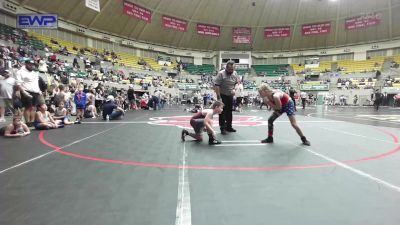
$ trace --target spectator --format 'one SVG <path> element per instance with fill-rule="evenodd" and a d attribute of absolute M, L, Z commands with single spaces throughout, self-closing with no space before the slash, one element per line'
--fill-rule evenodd
<path fill-rule="evenodd" d="M 47 110 L 47 107 L 45 103 L 40 103 L 38 107 L 38 110 L 35 115 L 35 121 L 34 123 L 35 129 L 42 130 L 52 129 L 56 128 L 60 128 L 64 127 L 60 120 L 54 120 L 53 118 Z"/>
<path fill-rule="evenodd" d="M 17 116 L 14 116 L 13 121 L 12 123 L 5 127 L 1 128 L 0 129 L 0 135 L 4 135 L 6 137 L 20 137 L 25 136 L 30 134 L 30 130 L 26 124 L 25 124 L 21 121 L 21 117 Z"/>
<path fill-rule="evenodd" d="M 108 115 L 109 120 L 112 120 L 121 119 L 124 113 L 124 110 L 120 107 L 117 106 L 114 102 L 114 96 L 110 95 L 109 95 L 106 100 L 106 102 L 103 106 L 103 120 L 106 120 Z"/>
<path fill-rule="evenodd" d="M 136 102 L 135 94 L 134 92 L 133 85 L 130 85 L 128 91 L 127 90 L 127 95 L 129 103 L 129 109 L 137 109 Z"/>
<path fill-rule="evenodd" d="M 67 108 L 66 110 L 64 101 L 61 101 L 58 105 L 58 106 L 55 110 L 53 118 L 56 120 L 61 120 L 61 122 L 65 125 L 69 125 L 74 124 L 73 122 L 69 121 L 69 119 L 67 113 Z"/>
<path fill-rule="evenodd" d="M 39 87 L 39 76 L 37 72 L 33 70 L 34 68 L 34 61 L 29 59 L 25 61 L 25 65 L 21 69 L 17 71 L 16 77 L 18 88 L 21 92 L 21 98 L 22 106 L 25 108 L 24 113 L 25 121 L 28 126 L 33 126 L 33 122 L 35 117 L 35 108 L 39 103 L 41 99 L 41 95 L 42 93 Z"/>
<path fill-rule="evenodd" d="M 80 124 L 83 118 L 87 100 L 86 94 L 83 92 L 83 88 L 81 87 L 79 87 L 77 91 L 76 91 L 74 96 L 74 100 L 76 107 L 77 112 L 76 119 L 75 123 Z"/>
<path fill-rule="evenodd" d="M 13 96 L 14 88 L 16 84 L 16 80 L 12 77 L 10 75 L 9 71 L 7 70 L 6 69 L 3 73 L 4 80 L 0 80 L 0 122 L 5 122 L 5 118 L 4 118 L 6 110 L 13 110 L 12 98 Z"/>

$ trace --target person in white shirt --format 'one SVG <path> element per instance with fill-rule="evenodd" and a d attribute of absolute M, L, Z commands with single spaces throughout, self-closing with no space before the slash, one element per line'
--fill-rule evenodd
<path fill-rule="evenodd" d="M 35 107 L 38 106 L 41 96 L 41 91 L 39 87 L 39 76 L 37 72 L 33 70 L 35 65 L 33 60 L 30 59 L 25 61 L 25 66 L 21 67 L 21 69 L 17 71 L 16 76 L 17 83 L 17 87 L 21 92 L 21 97 L 22 105 L 24 108 L 24 115 L 25 121 L 28 126 L 32 126 L 35 118 Z"/>
<path fill-rule="evenodd" d="M 239 81 L 237 86 L 236 87 L 236 94 L 235 92 L 236 100 L 237 110 L 240 112 L 242 112 L 243 101 L 244 93 L 244 89 L 242 81 Z"/>
<path fill-rule="evenodd" d="M 0 78 L 0 122 L 4 122 L 6 121 L 4 117 L 6 109 L 12 109 L 12 97 L 15 84 L 16 86 L 16 81 L 12 76 L 11 78 L 9 70 L 5 70 L 3 74 L 2 73 L 3 79 Z"/>
<path fill-rule="evenodd" d="M 47 73 L 48 69 L 48 67 L 46 63 L 47 62 L 42 59 L 40 59 L 38 69 L 39 72 L 43 73 Z"/>
<path fill-rule="evenodd" d="M 301 99 L 302 103 L 302 109 L 305 109 L 306 102 L 307 96 L 308 96 L 306 92 L 302 91 L 300 94 Z"/>

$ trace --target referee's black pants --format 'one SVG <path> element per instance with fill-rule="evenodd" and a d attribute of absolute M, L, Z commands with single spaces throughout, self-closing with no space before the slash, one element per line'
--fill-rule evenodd
<path fill-rule="evenodd" d="M 224 104 L 223 111 L 220 115 L 219 113 L 219 125 L 221 130 L 224 130 L 232 128 L 232 120 L 233 96 L 222 95 L 221 93 L 221 99 Z"/>

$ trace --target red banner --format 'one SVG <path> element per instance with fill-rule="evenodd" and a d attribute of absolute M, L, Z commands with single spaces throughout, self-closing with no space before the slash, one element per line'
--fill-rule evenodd
<path fill-rule="evenodd" d="M 186 32 L 187 30 L 187 22 L 183 20 L 172 17 L 164 16 L 162 16 L 163 24 L 164 27 L 177 30 L 180 31 Z"/>
<path fill-rule="evenodd" d="M 264 37 L 267 38 L 273 38 L 286 37 L 290 37 L 290 27 L 268 27 L 264 28 Z"/>
<path fill-rule="evenodd" d="M 381 21 L 381 17 L 379 14 L 375 14 L 373 15 L 367 15 L 349 18 L 348 17 L 345 21 L 345 28 L 346 30 L 350 30 L 364 28 L 368 27 L 373 26 L 379 25 Z"/>
<path fill-rule="evenodd" d="M 251 35 L 251 28 L 249 27 L 234 27 L 232 30 L 233 34 L 236 35 Z"/>
<path fill-rule="evenodd" d="M 233 43 L 238 44 L 250 44 L 252 42 L 252 38 L 251 35 L 242 36 L 238 35 L 239 36 L 233 36 L 232 38 Z"/>
<path fill-rule="evenodd" d="M 329 22 L 323 22 L 325 23 L 311 24 L 307 24 L 302 26 L 302 35 L 306 36 L 313 35 L 325 34 L 330 33 L 331 27 L 331 23 Z"/>
<path fill-rule="evenodd" d="M 124 14 L 137 18 L 137 19 L 145 21 L 150 23 L 151 21 L 151 11 L 147 9 L 130 2 L 124 1 L 123 4 L 124 7 L 123 8 Z"/>
<path fill-rule="evenodd" d="M 202 35 L 215 36 L 219 37 L 220 35 L 220 28 L 219 26 L 204 24 L 197 24 L 197 33 Z"/>
<path fill-rule="evenodd" d="M 236 27 L 232 28 L 232 39 L 233 43 L 238 44 L 249 44 L 252 42 L 251 29 L 252 28 L 246 27 Z"/>

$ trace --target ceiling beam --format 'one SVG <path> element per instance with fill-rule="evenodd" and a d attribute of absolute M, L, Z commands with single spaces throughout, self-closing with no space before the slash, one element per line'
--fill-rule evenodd
<path fill-rule="evenodd" d="M 95 23 L 98 18 L 102 13 L 98 12 L 100 13 L 97 13 L 97 14 L 89 24 L 88 27 L 90 27 Z M 107 0 L 107 1 L 104 5 L 102 10 L 106 10 L 104 9 L 114 0 Z"/>
<path fill-rule="evenodd" d="M 149 25 L 150 24 L 146 24 L 139 33 L 137 37 L 137 39 L 140 39 L 140 37 Z M 155 14 L 161 4 L 161 0 L 157 3 L 157 4 L 155 8 L 154 7 L 153 11 Z"/>
<path fill-rule="evenodd" d="M 197 13 L 199 9 L 201 4 L 202 4 L 204 0 L 200 0 L 197 6 L 196 6 L 194 11 L 193 14 L 192 14 L 187 22 L 187 26 L 189 29 L 189 25 L 193 22 L 191 22 L 194 17 Z M 185 32 L 185 34 L 181 36 L 181 37 L 178 43 L 177 47 L 181 47 L 182 46 L 182 42 L 186 36 L 190 35 L 190 33 L 189 32 Z M 196 29 L 197 29 L 195 26 L 195 32 L 193 33 L 196 33 Z"/>
<path fill-rule="evenodd" d="M 255 32 L 254 37 L 255 37 L 252 41 L 251 46 L 251 50 L 253 50 L 253 44 L 257 37 L 259 29 L 263 30 L 265 29 L 260 27 L 261 25 L 261 19 L 262 19 L 268 4 L 268 1 L 265 1 L 263 9 L 261 14 L 260 14 L 258 19 L 257 20 L 257 27 L 255 28 Z M 260 50 L 262 51 L 261 48 Z M 263 42 L 262 40 L 261 42 Z"/>
<path fill-rule="evenodd" d="M 302 0 L 298 0 L 298 2 L 296 12 L 296 16 L 295 23 L 293 28 L 293 32 L 291 34 L 291 38 L 290 42 L 289 49 L 292 49 L 292 47 L 295 37 L 295 33 L 298 25 L 298 21 L 300 12 L 301 4 Z"/>

